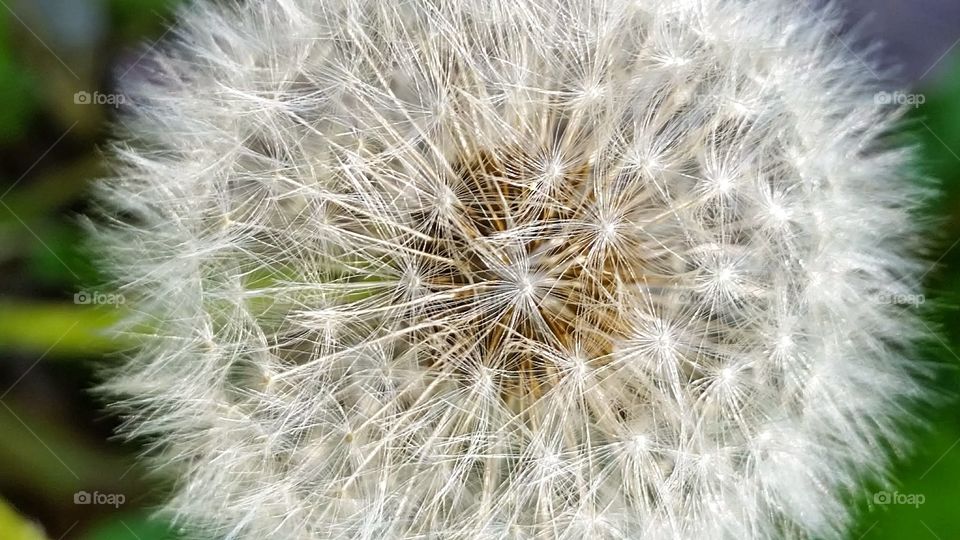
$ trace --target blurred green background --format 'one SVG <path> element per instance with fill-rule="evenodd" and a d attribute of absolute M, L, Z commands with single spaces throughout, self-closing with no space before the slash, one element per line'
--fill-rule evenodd
<path fill-rule="evenodd" d="M 108 341 L 97 334 L 123 309 L 98 296 L 96 262 L 84 251 L 78 217 L 85 212 L 88 184 L 103 173 L 98 149 L 104 142 L 113 107 L 107 102 L 125 78 L 139 76 L 144 54 L 167 35 L 175 0 L 0 0 L 0 279 L 0 540 L 41 539 L 152 540 L 178 538 L 170 525 L 150 519 L 150 508 L 165 496 L 164 480 L 146 475 L 134 458 L 139 450 L 111 438 L 116 423 L 88 391 L 95 381 L 94 366 L 112 362 L 122 345 Z M 913 110 L 905 130 L 920 141 L 925 173 L 941 181 L 944 193 L 930 204 L 926 214 L 940 220 L 932 259 L 937 260 L 926 277 L 926 304 L 931 340 L 921 360 L 949 367 L 937 381 L 946 398 L 929 416 L 931 429 L 916 429 L 914 454 L 898 457 L 896 484 L 869 486 L 850 499 L 861 515 L 852 539 L 960 539 L 960 408 L 954 396 L 960 388 L 960 328 L 957 309 L 960 304 L 960 98 L 960 24 L 944 25 L 945 17 L 930 16 L 912 21 L 913 30 L 895 37 L 900 45 L 916 34 L 921 54 L 898 60 L 910 63 L 907 78 L 925 103 Z M 882 39 L 891 22 L 881 12 L 873 21 L 873 38 Z"/>

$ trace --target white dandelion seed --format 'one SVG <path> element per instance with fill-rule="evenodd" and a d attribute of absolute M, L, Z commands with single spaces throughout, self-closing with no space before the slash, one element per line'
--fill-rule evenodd
<path fill-rule="evenodd" d="M 179 478 L 169 510 L 191 529 L 228 538 L 636 539 L 840 537 L 850 518 L 842 499 L 866 477 L 884 472 L 883 447 L 896 444 L 906 405 L 924 395 L 907 355 L 920 333 L 915 315 L 874 299 L 916 293 L 921 269 L 912 255 L 916 232 L 909 215 L 923 195 L 903 181 L 910 154 L 885 142 L 897 114 L 875 103 L 871 71 L 837 42 L 834 18 L 784 0 L 251 0 L 230 8 L 201 0 L 184 9 L 175 39 L 147 61 L 144 77 L 124 88 L 129 103 L 113 153 L 116 175 L 101 188 L 111 222 L 98 237 L 134 312 L 127 327 L 152 329 L 140 350 L 106 385 L 129 415 L 125 433 L 150 440 L 155 463 Z"/>

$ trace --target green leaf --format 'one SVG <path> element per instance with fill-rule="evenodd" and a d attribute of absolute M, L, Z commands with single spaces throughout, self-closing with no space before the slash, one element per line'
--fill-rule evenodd
<path fill-rule="evenodd" d="M 167 523 L 152 518 L 146 515 L 127 515 L 112 519 L 83 536 L 81 540 L 175 540 L 180 538 Z"/>
<path fill-rule="evenodd" d="M 0 347 L 53 356 L 90 356 L 112 352 L 129 346 L 108 337 L 105 332 L 121 317 L 120 307 L 8 301 L 0 302 Z"/>
<path fill-rule="evenodd" d="M 0 109 L 0 142 L 6 142 L 15 139 L 24 132 L 27 124 L 32 119 L 38 108 L 39 104 L 35 91 L 36 81 L 25 66 L 18 62 L 14 54 L 8 30 L 9 18 L 4 16 L 0 21 L 0 101 L 3 105 Z"/>
<path fill-rule="evenodd" d="M 4 501 L 0 498 L 0 529 L 3 540 L 45 540 L 47 538 L 39 527 L 23 518 L 12 508 Z"/>

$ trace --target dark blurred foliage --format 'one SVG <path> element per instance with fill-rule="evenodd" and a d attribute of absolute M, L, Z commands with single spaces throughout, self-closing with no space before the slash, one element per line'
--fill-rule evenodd
<path fill-rule="evenodd" d="M 0 276 L 0 435 L 0 540 L 34 537 L 28 528 L 15 526 L 13 510 L 40 524 L 48 538 L 119 539 L 149 539 L 174 538 L 167 525 L 149 520 L 149 509 L 164 495 L 163 482 L 148 477 L 133 458 L 139 450 L 111 438 L 117 422 L 88 391 L 95 381 L 95 366 L 111 362 L 119 346 L 97 335 L 117 315 L 117 306 L 88 304 L 74 295 L 97 292 L 96 262 L 85 252 L 79 218 L 87 209 L 88 182 L 104 174 L 98 149 L 103 143 L 114 107 L 91 104 L 96 95 L 113 96 L 125 77 L 135 77 L 142 56 L 169 28 L 174 0 L 1 0 L 0 5 Z M 93 504 L 80 504 L 87 493 Z"/>
<path fill-rule="evenodd" d="M 167 524 L 149 519 L 149 509 L 164 496 L 164 481 L 146 475 L 134 458 L 139 449 L 111 438 L 117 423 L 88 391 L 96 381 L 94 365 L 110 364 L 122 346 L 98 336 L 122 308 L 87 303 L 84 295 L 97 293 L 96 261 L 83 250 L 79 216 L 88 210 L 88 183 L 104 174 L 99 153 L 113 107 L 84 104 L 84 97 L 112 96 L 126 78 L 139 76 L 144 54 L 166 37 L 176 0 L 0 0 L 0 357 L 0 540 L 75 538 L 105 540 L 156 540 L 176 537 Z M 940 181 L 942 192 L 919 218 L 937 223 L 930 242 L 933 265 L 926 277 L 930 338 L 921 361 L 938 367 L 935 383 L 945 398 L 924 413 L 929 419 L 928 428 L 915 427 L 916 453 L 898 457 L 897 484 L 869 486 L 851 496 L 850 504 L 862 511 L 853 539 L 957 539 L 960 521 L 960 410 L 957 400 L 960 335 L 960 71 L 960 5 L 953 0 L 846 0 L 851 22 L 867 40 L 880 40 L 886 63 L 903 65 L 900 75 L 926 103 L 913 111 L 903 131 L 921 146 L 923 174 Z M 84 497 L 123 495 L 123 504 L 81 504 Z M 885 504 L 882 494 L 895 492 L 921 504 Z"/>

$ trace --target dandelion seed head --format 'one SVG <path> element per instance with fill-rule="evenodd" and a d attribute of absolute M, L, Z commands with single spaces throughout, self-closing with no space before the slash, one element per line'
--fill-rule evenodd
<path fill-rule="evenodd" d="M 910 214 L 924 195 L 904 180 L 910 153 L 886 145 L 897 113 L 876 103 L 870 69 L 838 42 L 836 17 L 778 0 L 405 0 L 250 0 L 235 8 L 200 0 L 183 9 L 174 38 L 146 59 L 152 74 L 124 89 L 129 100 L 112 153 L 115 176 L 100 187 L 110 223 L 98 231 L 105 258 L 133 308 L 125 328 L 152 328 L 139 351 L 105 385 L 128 416 L 125 433 L 149 440 L 152 460 L 179 480 L 168 510 L 187 527 L 221 538 L 839 538 L 850 520 L 842 502 L 859 480 L 884 473 L 883 445 L 897 445 L 907 406 L 923 394 L 907 354 L 921 333 L 915 315 L 871 298 L 916 290 L 923 267 L 916 260 Z"/>

